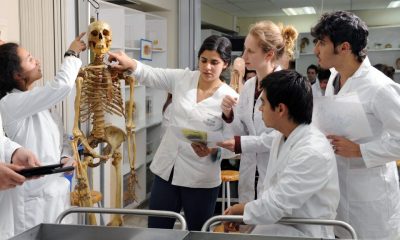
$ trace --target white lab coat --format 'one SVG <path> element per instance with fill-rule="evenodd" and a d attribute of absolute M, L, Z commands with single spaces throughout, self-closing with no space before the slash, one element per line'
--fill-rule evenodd
<path fill-rule="evenodd" d="M 80 59 L 73 57 L 66 57 L 61 67 L 54 80 L 49 82 L 44 87 L 36 87 L 29 91 L 22 92 L 15 89 L 0 100 L 0 110 L 4 125 L 4 129 L 8 136 L 16 142 L 33 151 L 44 165 L 60 163 L 61 151 L 62 144 L 60 140 L 62 135 L 57 124 L 48 109 L 65 98 L 73 88 L 81 63 Z M 34 180 L 28 181 L 21 187 L 17 187 L 15 190 L 16 197 L 13 203 L 14 215 L 15 235 L 40 223 L 53 223 L 58 215 L 63 211 L 70 207 L 69 186 L 69 181 L 61 174 L 50 175 Z"/>
<path fill-rule="evenodd" d="M 222 115 L 220 105 L 222 100 L 225 95 L 230 95 L 238 98 L 238 94 L 226 84 L 222 84 L 216 92 L 210 97 L 198 103 L 196 102 L 197 96 L 197 89 L 200 72 L 187 69 L 167 69 L 153 68 L 138 62 L 137 68 L 134 74 L 138 81 L 147 86 L 166 90 L 173 95 L 172 101 L 169 107 L 170 111 L 169 125 L 151 164 L 150 168 L 152 172 L 167 181 L 174 167 L 172 182 L 173 185 L 195 188 L 213 188 L 221 185 L 220 170 L 220 161 L 212 161 L 210 156 L 199 158 L 189 143 L 179 140 L 171 130 L 171 126 L 176 126 L 200 130 L 211 131 L 220 131 L 224 134 Z"/>
<path fill-rule="evenodd" d="M 258 98 L 254 107 L 255 90 L 258 78 L 254 77 L 245 82 L 243 89 L 240 95 L 240 100 L 237 107 L 234 108 L 234 120 L 230 123 L 225 123 L 226 126 L 230 128 L 232 133 L 237 136 L 241 136 L 241 147 L 242 151 L 240 161 L 240 178 L 238 187 L 239 197 L 239 202 L 244 203 L 254 200 L 255 194 L 255 188 L 254 190 L 256 168 L 258 169 L 259 177 L 257 187 L 257 195 L 260 196 L 260 194 L 263 189 L 263 183 L 267 168 L 269 156 L 269 153 L 273 138 L 276 133 L 274 129 L 266 127 L 262 119 L 262 114 L 259 110 L 261 103 L 261 94 Z"/>
<path fill-rule="evenodd" d="M 360 145 L 362 158 L 347 158 L 336 156 L 340 181 L 341 199 L 338 210 L 337 219 L 345 221 L 352 225 L 360 238 L 365 239 L 396 239 L 400 237 L 400 197 L 399 182 L 395 160 L 399 160 L 400 154 L 400 86 L 371 65 L 367 57 L 358 69 L 346 82 L 338 93 L 340 95 L 356 92 L 361 102 L 372 130 L 374 136 L 354 141 Z M 333 68 L 326 92 L 326 96 L 334 95 L 333 81 L 337 74 Z M 346 237 L 344 232 L 335 229 L 335 233 L 340 237 Z"/>
<path fill-rule="evenodd" d="M 317 97 L 319 97 L 324 96 L 323 92 L 322 92 L 318 78 L 317 78 L 314 84 L 312 84 L 312 93 L 314 98 Z"/>
<path fill-rule="evenodd" d="M 247 224 L 258 224 L 252 233 L 271 235 L 300 236 L 324 238 L 334 238 L 333 233 L 333 228 L 325 226 L 299 225 L 292 226 L 291 228 L 278 224 L 274 224 L 283 217 L 325 219 L 335 219 L 337 207 L 340 199 L 339 190 L 338 175 L 334 153 L 329 142 L 326 138 L 319 130 L 312 126 L 308 125 L 300 125 L 292 131 L 285 142 L 284 137 L 280 132 L 275 138 L 272 145 L 268 168 L 264 183 L 264 190 L 259 198 L 246 204 L 244 211 L 244 222 Z"/>
<path fill-rule="evenodd" d="M 8 239 L 14 235 L 14 223 L 12 207 L 12 190 L 4 190 L 0 192 L 0 240 Z M 3 130 L 1 122 L 1 116 L 0 118 L 0 162 L 10 163 L 11 157 L 13 153 L 16 149 L 21 146 L 16 143 L 11 141 L 11 140 L 4 136 Z"/>

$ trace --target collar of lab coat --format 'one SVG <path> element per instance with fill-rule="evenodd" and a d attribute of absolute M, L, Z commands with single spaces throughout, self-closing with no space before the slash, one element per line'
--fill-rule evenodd
<path fill-rule="evenodd" d="M 270 154 L 270 157 L 268 165 L 267 172 L 266 176 L 264 180 L 264 189 L 268 189 L 273 182 L 276 177 L 277 172 L 281 169 L 286 167 L 286 164 L 289 159 L 287 156 L 291 151 L 292 146 L 298 142 L 304 135 L 304 133 L 311 126 L 306 124 L 301 124 L 294 129 L 286 140 L 284 141 L 285 136 L 281 133 L 277 134 L 273 142 Z"/>
<path fill-rule="evenodd" d="M 359 68 L 355 71 L 353 75 L 348 78 L 346 82 L 342 87 L 339 92 L 338 95 L 345 93 L 347 93 L 350 88 L 351 82 L 352 82 L 356 79 L 362 77 L 368 70 L 371 66 L 371 64 L 368 57 L 367 56 L 361 64 Z M 329 89 L 329 93 L 331 91 L 333 91 L 333 87 L 329 86 L 333 84 L 333 81 L 338 73 L 338 71 L 334 68 L 330 68 L 331 73 L 330 80 L 329 79 L 327 90 Z"/>

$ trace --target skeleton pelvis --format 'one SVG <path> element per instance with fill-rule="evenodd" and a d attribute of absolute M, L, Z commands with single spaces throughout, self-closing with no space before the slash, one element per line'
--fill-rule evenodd
<path fill-rule="evenodd" d="M 105 135 L 104 137 L 105 141 L 109 144 L 103 149 L 104 153 L 102 154 L 108 154 L 113 153 L 116 149 L 120 147 L 121 143 L 125 141 L 126 137 L 126 136 L 125 132 L 121 129 L 115 126 L 109 126 L 105 127 Z"/>

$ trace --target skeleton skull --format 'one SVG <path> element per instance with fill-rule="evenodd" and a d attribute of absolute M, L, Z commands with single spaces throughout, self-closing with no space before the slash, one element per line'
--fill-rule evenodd
<path fill-rule="evenodd" d="M 107 52 L 108 52 L 112 42 L 112 34 L 110 26 L 106 23 L 102 21 L 95 21 L 89 25 L 88 33 L 88 41 L 91 52 L 92 51 L 97 55 L 101 55 L 106 53 Z"/>

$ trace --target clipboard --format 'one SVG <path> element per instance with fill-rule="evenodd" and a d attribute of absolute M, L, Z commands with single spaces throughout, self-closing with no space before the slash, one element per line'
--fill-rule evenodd
<path fill-rule="evenodd" d="M 62 168 L 63 164 L 52 164 L 54 165 L 49 165 L 36 167 L 23 169 L 19 171 L 16 172 L 21 175 L 22 175 L 27 178 L 37 176 L 53 174 L 58 173 L 71 171 L 75 169 L 73 166 L 63 167 Z"/>

